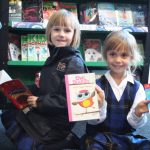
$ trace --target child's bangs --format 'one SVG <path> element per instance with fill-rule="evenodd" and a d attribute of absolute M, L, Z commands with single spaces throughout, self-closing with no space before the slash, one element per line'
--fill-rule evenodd
<path fill-rule="evenodd" d="M 74 26 L 72 22 L 74 21 L 70 20 L 72 19 L 66 16 L 62 16 L 60 17 L 56 20 L 55 21 L 54 25 L 59 26 L 70 27 L 74 29 Z"/>
<path fill-rule="evenodd" d="M 128 44 L 128 40 L 127 42 L 124 38 L 124 40 L 122 39 L 118 40 L 115 40 L 112 44 L 111 42 L 112 48 L 112 50 L 116 50 L 120 52 L 124 52 L 129 53 L 127 52 L 131 53 L 131 47 L 129 43 Z"/>

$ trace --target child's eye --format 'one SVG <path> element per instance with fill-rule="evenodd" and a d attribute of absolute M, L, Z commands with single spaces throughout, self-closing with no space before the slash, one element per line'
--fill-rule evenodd
<path fill-rule="evenodd" d="M 129 55 L 130 54 L 124 53 L 122 55 L 123 58 L 127 58 Z"/>
<path fill-rule="evenodd" d="M 53 28 L 54 31 L 59 31 L 61 29 L 57 28 Z"/>
<path fill-rule="evenodd" d="M 108 54 L 113 57 L 116 56 L 116 53 L 112 52 L 113 53 Z"/>
<path fill-rule="evenodd" d="M 71 32 L 71 29 L 65 29 L 65 32 Z"/>

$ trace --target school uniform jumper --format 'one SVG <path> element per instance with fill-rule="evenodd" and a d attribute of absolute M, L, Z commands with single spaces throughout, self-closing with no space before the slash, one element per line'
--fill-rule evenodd
<path fill-rule="evenodd" d="M 90 124 L 87 125 L 87 132 L 88 136 L 92 136 L 93 138 L 93 143 L 90 148 L 97 148 L 97 150 L 149 150 L 150 148 L 150 141 L 143 137 L 135 134 L 135 128 L 132 127 L 129 123 L 127 119 L 127 116 L 133 104 L 137 91 L 139 90 L 140 84 L 138 81 L 134 80 L 134 82 L 129 82 L 128 80 L 125 88 L 121 96 L 119 101 L 117 100 L 113 90 L 109 82 L 106 77 L 107 76 L 102 76 L 101 78 L 97 80 L 97 84 L 104 90 L 105 95 L 105 99 L 107 103 L 106 119 L 104 121 L 94 125 Z"/>

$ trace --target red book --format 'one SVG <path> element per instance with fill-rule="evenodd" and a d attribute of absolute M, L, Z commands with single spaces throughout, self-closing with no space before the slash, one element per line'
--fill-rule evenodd
<path fill-rule="evenodd" d="M 26 102 L 28 96 L 32 95 L 32 94 L 28 88 L 19 80 L 17 79 L 12 79 L 14 80 L 10 80 L 5 82 L 1 84 L 0 85 L 0 89 L 3 93 L 8 99 L 9 100 L 16 106 L 16 108 L 20 109 L 24 109 L 28 106 L 27 101 Z"/>

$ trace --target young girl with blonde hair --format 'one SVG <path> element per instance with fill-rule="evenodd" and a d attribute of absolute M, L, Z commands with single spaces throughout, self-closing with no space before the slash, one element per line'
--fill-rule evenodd
<path fill-rule="evenodd" d="M 148 103 L 150 103 L 150 100 L 145 100 L 146 98 L 143 86 L 139 81 L 135 80 L 131 71 L 131 66 L 137 67 L 137 66 L 143 59 L 140 53 L 135 39 L 133 35 L 126 31 L 114 31 L 109 34 L 106 38 L 104 42 L 103 56 L 107 63 L 109 68 L 108 72 L 96 81 L 99 88 L 100 101 L 101 104 L 100 109 L 100 120 L 94 120 L 88 121 L 87 128 L 88 146 L 88 150 L 150 150 L 150 141 L 146 139 L 146 138 L 135 133 L 136 129 L 143 126 L 147 122 L 147 118 L 146 114 L 148 111 Z"/>
<path fill-rule="evenodd" d="M 39 85 L 39 96 L 28 96 L 27 100 L 29 107 L 32 108 L 26 115 L 21 111 L 16 110 L 16 120 L 12 120 L 7 127 L 7 134 L 13 141 L 16 145 L 18 150 L 29 150 L 33 149 L 42 150 L 60 150 L 64 149 L 78 146 L 77 139 L 72 132 L 73 126 L 74 128 L 74 123 L 70 123 L 68 119 L 67 103 L 66 98 L 66 93 L 64 75 L 67 74 L 83 73 L 86 72 L 86 68 L 84 62 L 78 49 L 80 42 L 80 30 L 79 23 L 76 17 L 70 12 L 66 10 L 62 9 L 54 13 L 50 18 L 47 26 L 46 33 L 49 51 L 50 51 L 50 57 L 48 57 L 43 67 L 42 67 Z M 4 120 L 4 114 L 3 117 Z"/>

